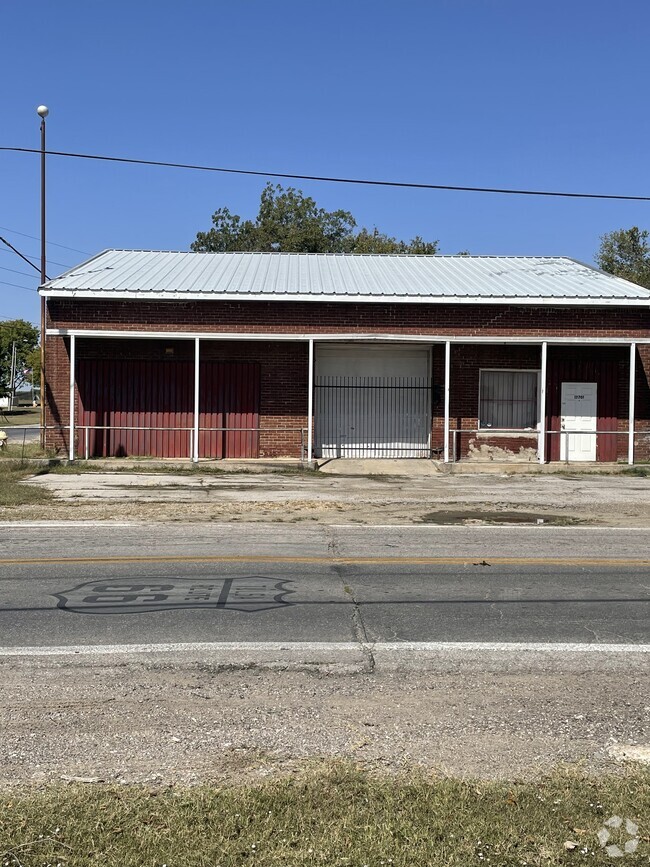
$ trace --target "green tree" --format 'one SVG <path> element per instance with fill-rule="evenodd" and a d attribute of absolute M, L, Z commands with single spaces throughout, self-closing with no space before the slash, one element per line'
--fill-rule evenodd
<path fill-rule="evenodd" d="M 16 343 L 16 387 L 20 387 L 25 381 L 31 381 L 31 370 L 35 361 L 36 352 L 39 342 L 39 329 L 27 321 L 20 319 L 0 322 L 0 395 L 7 395 L 10 387 L 12 347 Z M 38 375 L 35 371 L 35 382 Z"/>
<path fill-rule="evenodd" d="M 438 241 L 426 242 L 418 236 L 408 243 L 380 233 L 375 227 L 372 231 L 364 228 L 355 233 L 356 221 L 350 212 L 343 210 L 327 211 L 317 205 L 315 201 L 298 190 L 268 183 L 262 191 L 258 215 L 255 220 L 243 220 L 225 207 L 218 209 L 212 216 L 212 228 L 205 232 L 198 232 L 191 249 L 198 252 L 227 252 L 238 251 L 326 253 L 417 253 L 433 255 L 437 252 Z"/>
<path fill-rule="evenodd" d="M 352 239 L 352 243 L 346 252 L 361 253 L 405 253 L 433 255 L 437 252 L 438 242 L 425 242 L 419 235 L 409 242 L 402 241 L 379 232 L 376 228 L 371 232 L 363 227 Z"/>
<path fill-rule="evenodd" d="M 635 226 L 629 229 L 623 229 L 604 234 L 601 238 L 600 247 L 596 257 L 596 262 L 599 268 L 606 272 L 634 282 L 646 288 L 650 288 L 650 246 L 648 242 L 649 232 Z"/>

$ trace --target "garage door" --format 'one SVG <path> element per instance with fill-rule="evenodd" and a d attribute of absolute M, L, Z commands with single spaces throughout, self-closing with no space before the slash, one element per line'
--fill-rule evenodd
<path fill-rule="evenodd" d="M 316 347 L 314 385 L 315 441 L 316 455 L 320 457 L 395 458 L 430 457 L 431 401 L 430 353 L 427 348 L 383 346 L 338 346 Z"/>

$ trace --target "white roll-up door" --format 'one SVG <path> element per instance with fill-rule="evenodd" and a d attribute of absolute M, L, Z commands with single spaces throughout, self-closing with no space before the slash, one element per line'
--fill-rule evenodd
<path fill-rule="evenodd" d="M 430 457 L 431 394 L 430 350 L 423 347 L 331 345 L 316 347 L 314 385 L 315 438 L 316 454 L 321 457 L 376 458 Z"/>

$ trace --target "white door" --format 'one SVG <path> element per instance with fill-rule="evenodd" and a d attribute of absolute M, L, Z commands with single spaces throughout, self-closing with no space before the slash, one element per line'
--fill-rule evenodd
<path fill-rule="evenodd" d="M 338 345 L 316 346 L 314 403 L 316 455 L 327 458 L 343 457 L 354 458 L 406 458 L 430 456 L 431 406 L 430 350 L 425 347 L 385 345 Z"/>
<path fill-rule="evenodd" d="M 561 441 L 560 456 L 561 460 L 567 460 L 567 447 L 569 461 L 596 461 L 596 434 L 588 432 L 597 430 L 597 383 L 566 382 L 561 385 L 561 431 L 569 431 L 568 435 L 561 433 Z"/>

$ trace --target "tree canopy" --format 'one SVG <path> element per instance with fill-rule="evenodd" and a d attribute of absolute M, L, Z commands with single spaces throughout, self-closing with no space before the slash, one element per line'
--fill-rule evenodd
<path fill-rule="evenodd" d="M 365 228 L 356 231 L 357 223 L 350 212 L 343 210 L 328 211 L 318 206 L 314 199 L 291 187 L 285 189 L 280 185 L 268 183 L 262 191 L 258 215 L 255 220 L 243 220 L 224 206 L 212 214 L 212 228 L 205 232 L 198 232 L 191 249 L 197 252 L 230 252 L 234 251 L 328 253 L 401 253 L 436 254 L 438 241 L 425 241 L 418 236 L 406 242 L 382 233 L 376 228 L 369 230 Z"/>
<path fill-rule="evenodd" d="M 40 369 L 40 360 L 38 348 L 39 342 L 39 328 L 22 319 L 17 319 L 0 322 L 0 395 L 6 395 L 10 387 L 12 348 L 15 341 L 17 354 L 15 386 L 18 388 L 31 378 L 31 371 L 34 370 L 34 380 L 38 377 Z"/>
<path fill-rule="evenodd" d="M 648 242 L 649 232 L 634 226 L 630 228 L 613 231 L 602 236 L 599 250 L 596 257 L 596 262 L 599 268 L 606 272 L 626 279 L 650 289 L 650 246 Z"/>

